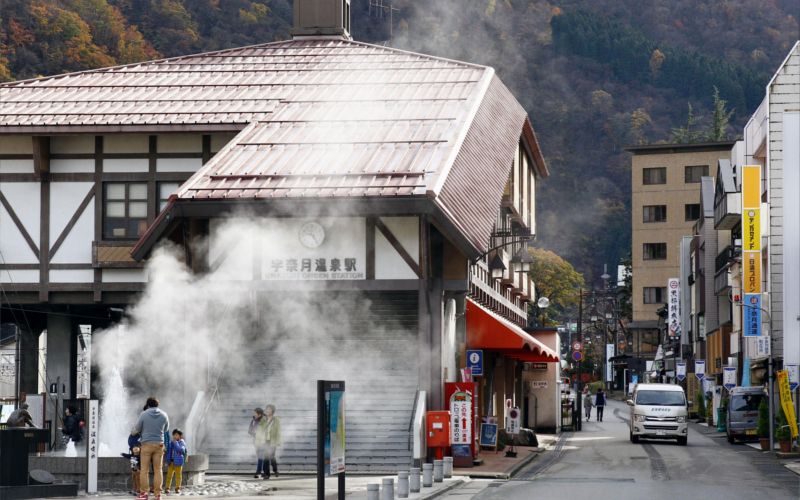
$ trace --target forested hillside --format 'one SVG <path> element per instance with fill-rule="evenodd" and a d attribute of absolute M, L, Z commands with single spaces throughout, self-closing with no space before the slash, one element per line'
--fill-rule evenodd
<path fill-rule="evenodd" d="M 369 0 L 353 0 L 353 32 L 356 39 L 491 65 L 529 111 L 553 175 L 539 186 L 537 242 L 570 260 L 592 282 L 605 264 L 615 265 L 630 249 L 630 172 L 626 145 L 669 140 L 672 129 L 686 122 L 687 104 L 692 103 L 701 130 L 709 125 L 714 87 L 733 113 L 726 133 L 733 138 L 760 101 L 766 82 L 798 37 L 797 0 L 437 0 L 394 0 L 391 30 L 388 16 L 369 8 Z M 270 41 L 287 38 L 291 20 L 291 0 L 0 0 L 0 81 L 25 78 Z"/>

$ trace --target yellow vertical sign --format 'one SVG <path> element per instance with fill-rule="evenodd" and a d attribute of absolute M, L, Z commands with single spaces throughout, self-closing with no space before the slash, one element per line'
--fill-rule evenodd
<path fill-rule="evenodd" d="M 743 277 L 744 294 L 761 294 L 761 241 L 760 215 L 761 197 L 761 165 L 744 165 L 742 169 L 742 225 Z"/>
<path fill-rule="evenodd" d="M 796 439 L 798 436 L 798 428 L 794 405 L 792 398 L 788 372 L 787 370 L 780 370 L 776 372 L 779 390 L 781 404 L 791 432 L 792 439 Z"/>

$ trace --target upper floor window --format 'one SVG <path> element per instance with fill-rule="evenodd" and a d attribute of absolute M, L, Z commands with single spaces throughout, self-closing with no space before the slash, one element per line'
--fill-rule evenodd
<path fill-rule="evenodd" d="M 708 165 L 699 165 L 695 166 L 685 166 L 685 183 L 697 183 L 701 182 L 701 177 L 708 176 L 709 169 Z"/>
<path fill-rule="evenodd" d="M 643 287 L 643 304 L 658 304 L 665 303 L 667 299 L 666 287 Z"/>
<path fill-rule="evenodd" d="M 108 182 L 104 184 L 103 239 L 137 239 L 147 230 L 147 214 L 148 210 L 147 183 Z"/>
<path fill-rule="evenodd" d="M 181 183 L 173 182 L 159 182 L 158 185 L 159 200 L 158 211 L 163 211 L 166 205 L 171 194 L 175 193 L 178 189 Z"/>
<path fill-rule="evenodd" d="M 667 220 L 667 209 L 666 205 L 652 205 L 648 206 L 643 206 L 643 223 L 658 222 L 663 222 Z"/>
<path fill-rule="evenodd" d="M 662 184 L 666 184 L 667 181 L 666 176 L 666 167 L 654 167 L 650 168 L 643 168 L 643 185 Z"/>
<path fill-rule="evenodd" d="M 700 217 L 700 204 L 685 204 L 685 221 L 697 221 Z"/>
<path fill-rule="evenodd" d="M 667 258 L 667 247 L 666 243 L 643 243 L 643 260 L 662 260 Z"/>

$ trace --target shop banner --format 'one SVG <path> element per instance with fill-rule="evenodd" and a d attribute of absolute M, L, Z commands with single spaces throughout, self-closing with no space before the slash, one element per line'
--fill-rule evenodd
<path fill-rule="evenodd" d="M 798 369 L 800 366 L 796 364 L 785 364 L 784 366 L 788 373 L 790 389 L 793 393 L 797 389 L 798 385 L 800 376 Z"/>
<path fill-rule="evenodd" d="M 670 278 L 668 281 L 667 292 L 668 290 L 668 334 L 670 338 L 678 338 L 681 334 L 680 309 L 680 282 L 678 278 Z"/>
<path fill-rule="evenodd" d="M 769 356 L 770 352 L 770 335 L 763 335 L 756 338 L 756 357 L 765 357 Z"/>
<path fill-rule="evenodd" d="M 757 337 L 761 336 L 761 326 L 762 322 L 761 315 L 761 293 L 755 294 L 745 294 L 743 304 L 743 333 L 744 337 Z"/>
<path fill-rule="evenodd" d="M 723 369 L 723 386 L 729 391 L 738 385 L 736 380 L 737 376 L 737 371 L 736 367 L 725 366 Z"/>
<path fill-rule="evenodd" d="M 776 372 L 779 389 L 781 404 L 782 407 L 791 431 L 792 439 L 796 439 L 798 435 L 798 430 L 794 404 L 792 398 L 789 380 L 789 375 L 787 370 L 780 370 Z"/>
<path fill-rule="evenodd" d="M 676 377 L 681 383 L 686 377 L 686 362 L 677 362 L 676 365 Z"/>
<path fill-rule="evenodd" d="M 701 381 L 704 379 L 705 375 L 705 360 L 696 360 L 695 363 L 695 374 L 698 380 Z"/>

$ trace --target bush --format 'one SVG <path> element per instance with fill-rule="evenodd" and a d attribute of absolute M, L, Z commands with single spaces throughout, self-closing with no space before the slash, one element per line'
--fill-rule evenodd
<path fill-rule="evenodd" d="M 775 436 L 778 441 L 787 441 L 791 439 L 791 435 L 787 419 L 784 413 L 783 408 L 779 406 L 779 411 L 778 411 L 776 427 L 775 432 Z"/>
<path fill-rule="evenodd" d="M 757 423 L 757 433 L 760 438 L 769 438 L 769 407 L 767 402 L 767 398 L 762 398 L 758 408 L 759 413 Z"/>
<path fill-rule="evenodd" d="M 705 399 L 702 391 L 698 391 L 695 405 L 697 412 L 697 416 L 701 419 L 705 418 L 706 412 Z"/>

